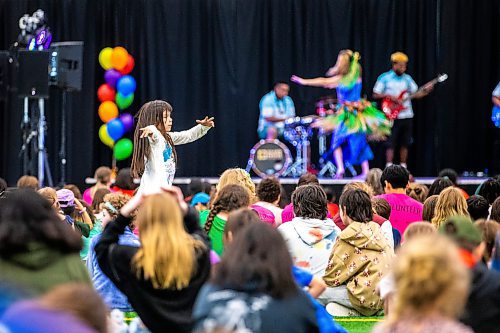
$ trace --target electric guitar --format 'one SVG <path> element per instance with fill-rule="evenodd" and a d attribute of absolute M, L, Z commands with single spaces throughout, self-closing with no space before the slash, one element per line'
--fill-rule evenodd
<path fill-rule="evenodd" d="M 433 86 L 437 83 L 443 82 L 448 79 L 448 74 L 440 74 L 434 79 L 425 84 L 414 93 L 408 95 L 408 90 L 403 90 L 397 98 L 397 102 L 392 100 L 389 98 L 384 98 L 381 104 L 383 112 L 385 113 L 388 119 L 393 120 L 397 118 L 398 114 L 406 108 L 403 104 L 405 101 L 410 100 L 416 95 L 422 91 L 427 87 Z"/>

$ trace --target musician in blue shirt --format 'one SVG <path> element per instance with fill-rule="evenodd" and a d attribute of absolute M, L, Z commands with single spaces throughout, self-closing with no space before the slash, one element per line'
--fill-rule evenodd
<path fill-rule="evenodd" d="M 258 129 L 258 134 L 260 139 L 275 139 L 279 136 L 283 135 L 284 127 L 284 121 L 291 117 L 295 117 L 295 109 L 293 101 L 288 95 L 290 88 L 288 84 L 284 82 L 276 82 L 272 91 L 263 96 L 259 105 L 260 109 L 260 113 Z"/>
<path fill-rule="evenodd" d="M 400 104 L 404 108 L 397 116 L 394 122 L 391 135 L 387 141 L 386 160 L 387 165 L 393 164 L 394 150 L 396 146 L 400 146 L 400 164 L 405 167 L 407 166 L 408 147 L 412 142 L 413 112 L 411 99 L 420 98 L 425 96 L 432 91 L 434 85 L 426 85 L 419 91 L 417 85 L 410 75 L 406 74 L 408 59 L 407 55 L 401 52 L 396 52 L 391 55 L 392 69 L 380 75 L 377 80 L 373 89 L 373 97 L 376 99 L 389 99 L 397 105 Z M 400 95 L 405 91 L 408 93 L 404 96 L 402 101 Z M 407 98 L 410 94 L 412 98 Z"/>

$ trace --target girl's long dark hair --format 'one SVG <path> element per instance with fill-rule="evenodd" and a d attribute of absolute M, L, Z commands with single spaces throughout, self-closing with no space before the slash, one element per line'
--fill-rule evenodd
<path fill-rule="evenodd" d="M 253 292 L 262 292 L 276 298 L 284 298 L 291 295 L 297 294 L 299 290 L 292 276 L 292 261 L 284 240 L 278 231 L 265 223 L 250 223 L 236 235 L 234 240 L 225 251 L 221 263 L 219 263 L 212 282 L 218 286 L 235 290 Z"/>
<path fill-rule="evenodd" d="M 140 129 L 154 124 L 162 134 L 171 147 L 174 160 L 177 161 L 177 155 L 173 141 L 166 131 L 163 121 L 163 112 L 171 113 L 173 110 L 170 104 L 164 101 L 158 100 L 145 103 L 141 108 L 136 116 L 137 120 L 136 128 L 134 134 L 134 148 L 131 167 L 131 175 L 137 178 L 141 177 L 144 172 L 145 164 L 145 157 L 149 159 L 150 151 L 150 146 L 148 138 L 140 138 L 141 133 Z"/>
<path fill-rule="evenodd" d="M 79 252 L 82 247 L 81 237 L 68 226 L 65 222 L 60 220 L 49 201 L 34 191 L 30 190 L 19 189 L 11 193 L 5 198 L 0 201 L 0 257 L 7 258 L 18 253 L 29 251 L 29 245 L 34 242 L 44 244 L 53 249 L 57 249 L 64 253 Z"/>

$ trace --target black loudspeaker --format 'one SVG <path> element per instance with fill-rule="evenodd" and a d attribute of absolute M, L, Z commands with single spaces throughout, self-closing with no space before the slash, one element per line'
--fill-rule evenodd
<path fill-rule="evenodd" d="M 80 91 L 82 87 L 82 76 L 83 54 L 83 41 L 73 41 L 71 42 L 67 42 L 53 43 L 50 50 L 50 84 L 69 91 Z"/>
<path fill-rule="evenodd" d="M 35 51 L 19 50 L 17 55 L 18 63 L 18 97 L 43 98 L 49 98 L 49 51 Z"/>

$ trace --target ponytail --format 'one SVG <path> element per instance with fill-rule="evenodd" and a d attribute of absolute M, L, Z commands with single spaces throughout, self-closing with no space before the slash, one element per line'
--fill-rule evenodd
<path fill-rule="evenodd" d="M 216 215 L 222 211 L 223 207 L 217 201 L 213 206 L 209 213 L 205 224 L 204 227 L 205 232 L 208 234 L 210 230 L 214 219 L 215 219 Z"/>

